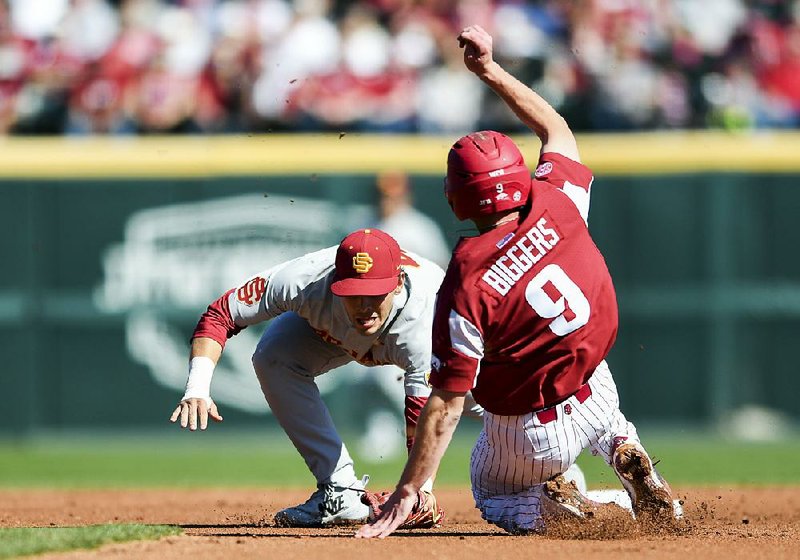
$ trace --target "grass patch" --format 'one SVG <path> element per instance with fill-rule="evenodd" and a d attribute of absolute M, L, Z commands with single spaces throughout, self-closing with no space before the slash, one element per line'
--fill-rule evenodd
<path fill-rule="evenodd" d="M 9 447 L 0 446 L 0 486 L 25 487 L 89 488 L 164 487 L 243 486 L 275 485 L 298 486 L 313 484 L 313 479 L 298 453 L 289 444 L 270 444 L 266 442 L 229 442 L 195 438 L 191 441 L 154 440 L 149 442 L 137 439 L 131 441 L 83 440 L 64 445 L 60 442 L 51 444 L 40 442 Z"/>
<path fill-rule="evenodd" d="M 654 437 L 643 437 L 643 443 L 656 461 L 660 461 L 657 468 L 672 485 L 715 485 L 719 484 L 754 485 L 800 485 L 800 443 L 797 439 L 773 442 L 753 442 L 733 441 L 710 437 L 703 438 L 658 436 Z M 602 460 L 584 453 L 578 461 L 590 483 L 618 485 L 617 479 Z"/>
<path fill-rule="evenodd" d="M 99 525 L 80 527 L 26 528 L 0 528 L 0 558 L 7 558 L 51 552 L 96 548 L 105 544 L 141 540 L 152 540 L 166 536 L 182 534 L 182 530 L 176 526 L 129 524 Z"/>
<path fill-rule="evenodd" d="M 299 455 L 284 436 L 228 434 L 221 437 L 204 434 L 180 434 L 187 437 L 153 437 L 77 438 L 36 439 L 18 443 L 0 441 L 0 487 L 95 488 L 174 487 L 313 487 L 315 482 Z M 643 441 L 653 456 L 660 460 L 659 469 L 671 483 L 681 485 L 704 485 L 727 484 L 760 485 L 800 484 L 800 440 L 794 439 L 771 443 L 735 442 L 709 436 L 648 436 Z M 436 485 L 469 485 L 469 454 L 478 431 L 470 427 L 457 434 L 442 463 Z M 405 450 L 386 462 L 370 462 L 355 454 L 357 474 L 370 474 L 370 488 L 389 488 L 395 484 L 405 464 Z M 619 486 L 616 478 L 602 460 L 584 452 L 578 461 L 592 486 Z M 355 438 L 345 437 L 351 443 Z"/>

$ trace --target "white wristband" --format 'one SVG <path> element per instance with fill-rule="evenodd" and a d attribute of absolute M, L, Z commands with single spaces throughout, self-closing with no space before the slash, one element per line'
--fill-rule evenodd
<path fill-rule="evenodd" d="M 426 491 L 424 492 L 432 493 L 433 489 L 433 482 L 432 478 L 428 478 L 423 484 L 420 489 L 421 490 Z"/>
<path fill-rule="evenodd" d="M 211 381 L 215 365 L 214 361 L 206 357 L 195 357 L 191 359 L 189 366 L 189 372 L 184 395 L 182 401 L 192 398 L 200 398 L 205 400 L 208 407 L 212 404 L 210 392 Z"/>

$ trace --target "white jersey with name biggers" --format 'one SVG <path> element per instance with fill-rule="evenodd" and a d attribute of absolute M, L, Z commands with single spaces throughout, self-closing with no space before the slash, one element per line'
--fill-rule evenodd
<path fill-rule="evenodd" d="M 515 222 L 503 224 L 474 238 L 462 238 L 456 247 L 439 294 L 434 321 L 432 386 L 443 390 L 472 393 L 477 403 L 485 408 L 484 427 L 474 447 L 471 462 L 471 477 L 475 502 L 485 519 L 510 531 L 541 529 L 543 522 L 540 501 L 543 481 L 569 469 L 583 449 L 589 448 L 610 462 L 614 437 L 638 440 L 635 428 L 620 411 L 616 387 L 604 360 L 616 337 L 618 316 L 615 292 L 605 261 L 589 235 L 587 225 L 592 175 L 587 167 L 556 153 L 544 153 L 539 161 L 532 187 L 530 211 Z"/>

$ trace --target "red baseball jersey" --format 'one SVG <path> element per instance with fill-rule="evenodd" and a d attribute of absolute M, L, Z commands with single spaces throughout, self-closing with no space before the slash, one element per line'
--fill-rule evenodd
<path fill-rule="evenodd" d="M 591 238 L 587 225 L 592 175 L 588 168 L 557 153 L 543 153 L 533 178 L 531 210 L 518 221 L 501 225 L 476 237 L 463 238 L 458 242 L 438 295 L 433 328 L 432 387 L 461 393 L 471 390 L 476 401 L 492 414 L 519 415 L 558 403 L 578 390 L 608 353 L 616 337 L 618 318 L 616 296 L 606 262 Z"/>

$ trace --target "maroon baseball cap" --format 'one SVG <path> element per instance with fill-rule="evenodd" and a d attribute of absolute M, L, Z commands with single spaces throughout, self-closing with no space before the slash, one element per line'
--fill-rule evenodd
<path fill-rule="evenodd" d="M 340 244 L 336 253 L 334 281 L 330 290 L 337 296 L 374 296 L 388 294 L 397 287 L 401 260 L 401 250 L 394 238 L 379 229 L 360 229 L 345 237 Z"/>

